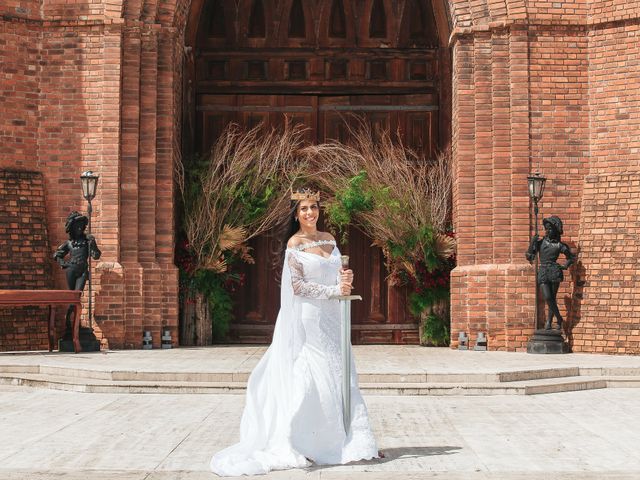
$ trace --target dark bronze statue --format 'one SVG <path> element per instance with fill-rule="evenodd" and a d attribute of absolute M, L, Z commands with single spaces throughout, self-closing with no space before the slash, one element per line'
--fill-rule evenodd
<path fill-rule="evenodd" d="M 85 230 L 88 224 L 88 218 L 76 211 L 72 211 L 66 220 L 65 231 L 69 235 L 69 239 L 59 246 L 54 254 L 54 258 L 61 267 L 66 270 L 66 277 L 68 288 L 72 290 L 83 290 L 89 274 L 88 267 L 88 261 L 89 255 L 96 260 L 100 258 L 101 252 L 98 248 L 95 239 L 92 235 L 86 235 Z M 67 311 L 66 320 L 66 328 L 69 333 L 71 330 L 70 318 L 73 306 L 71 305 Z M 69 258 L 64 260 L 68 254 Z"/>
<path fill-rule="evenodd" d="M 555 215 L 542 220 L 546 235 L 541 239 L 536 235 L 532 236 L 529 248 L 525 257 L 531 262 L 539 255 L 540 264 L 537 281 L 548 308 L 545 330 L 551 330 L 553 317 L 557 319 L 557 329 L 561 330 L 563 322 L 556 300 L 557 291 L 563 278 L 563 271 L 569 268 L 575 261 L 576 257 L 565 243 L 560 241 L 563 231 L 562 220 Z M 556 262 L 561 253 L 565 255 L 566 261 L 564 266 Z"/>

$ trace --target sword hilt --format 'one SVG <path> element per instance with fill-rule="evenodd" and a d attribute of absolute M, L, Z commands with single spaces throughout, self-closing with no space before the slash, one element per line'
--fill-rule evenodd
<path fill-rule="evenodd" d="M 334 298 L 345 301 L 362 300 L 362 297 L 359 295 L 342 295 Z"/>

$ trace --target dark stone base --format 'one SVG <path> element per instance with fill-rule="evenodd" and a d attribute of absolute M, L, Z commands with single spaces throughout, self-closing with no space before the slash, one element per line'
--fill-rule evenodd
<path fill-rule="evenodd" d="M 560 330 L 549 330 L 541 329 L 535 331 L 534 335 L 532 336 L 527 345 L 527 353 L 536 354 L 560 354 L 564 353 L 564 339 Z"/>
<path fill-rule="evenodd" d="M 82 350 L 84 352 L 100 351 L 100 343 L 95 336 L 92 328 L 84 327 L 80 327 L 79 335 L 79 339 Z M 58 350 L 61 352 L 74 352 L 74 349 L 71 331 L 65 331 L 64 335 L 58 342 Z"/>

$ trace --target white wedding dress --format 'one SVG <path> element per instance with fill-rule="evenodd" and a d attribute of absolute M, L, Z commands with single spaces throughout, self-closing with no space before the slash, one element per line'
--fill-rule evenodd
<path fill-rule="evenodd" d="M 240 425 L 240 442 L 213 455 L 210 466 L 213 472 L 222 476 L 262 474 L 275 470 L 310 466 L 310 459 L 317 464 L 342 464 L 353 461 L 378 457 L 377 448 L 369 423 L 367 409 L 359 390 L 355 365 L 351 361 L 351 424 L 349 435 L 345 435 L 342 412 L 342 375 L 339 301 L 331 298 L 340 294 L 337 280 L 341 266 L 340 255 L 334 241 L 325 240 L 306 244 L 286 250 L 281 287 L 281 307 L 276 323 L 272 343 L 251 374 L 247 385 L 246 402 Z M 324 244 L 334 245 L 332 254 L 326 258 L 304 250 Z"/>

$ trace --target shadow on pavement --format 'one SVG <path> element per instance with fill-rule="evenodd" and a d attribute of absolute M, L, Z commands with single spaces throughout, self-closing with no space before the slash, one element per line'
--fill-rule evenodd
<path fill-rule="evenodd" d="M 368 460 L 364 460 L 353 462 L 346 464 L 351 466 L 356 465 L 377 465 L 382 464 L 402 458 L 415 458 L 439 455 L 449 455 L 456 454 L 463 447 L 451 446 L 434 446 L 430 447 L 404 447 L 386 448 L 381 450 L 385 457 Z M 335 465 L 314 465 L 303 470 L 313 472 L 322 469 L 337 466 Z"/>

